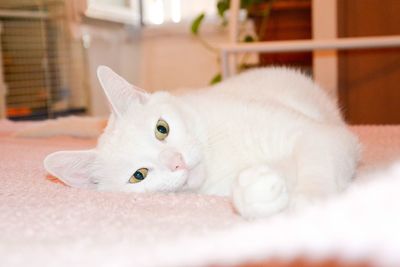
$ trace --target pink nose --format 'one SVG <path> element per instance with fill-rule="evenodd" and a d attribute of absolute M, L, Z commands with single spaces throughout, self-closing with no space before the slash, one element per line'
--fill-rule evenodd
<path fill-rule="evenodd" d="M 179 170 L 186 169 L 186 165 L 181 154 L 179 153 L 175 153 L 170 159 L 168 163 L 168 166 L 171 171 L 175 171 Z"/>
<path fill-rule="evenodd" d="M 184 161 L 182 154 L 177 152 L 168 151 L 164 151 L 160 154 L 160 158 L 161 160 L 169 170 L 174 171 L 185 169 L 187 168 L 187 167 Z"/>

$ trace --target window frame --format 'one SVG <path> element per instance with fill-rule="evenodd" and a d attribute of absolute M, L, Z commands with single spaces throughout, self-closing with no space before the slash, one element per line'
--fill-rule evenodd
<path fill-rule="evenodd" d="M 141 21 L 142 13 L 141 8 L 142 4 L 142 0 L 136 0 L 138 3 L 138 10 L 135 10 L 132 4 L 133 0 L 127 0 L 124 2 L 128 5 L 125 7 L 96 3 L 95 0 L 88 0 L 88 6 L 85 12 L 85 17 L 101 20 L 132 25 L 142 25 Z"/>

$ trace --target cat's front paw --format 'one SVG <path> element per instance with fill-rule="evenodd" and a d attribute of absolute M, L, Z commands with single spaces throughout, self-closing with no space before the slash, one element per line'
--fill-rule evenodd
<path fill-rule="evenodd" d="M 285 209 L 289 202 L 289 196 L 287 190 L 286 183 L 278 173 L 273 171 L 267 166 L 260 166 L 248 169 L 241 172 L 233 188 L 232 196 L 234 205 L 239 214 L 246 218 L 252 219 L 255 218 L 267 217 L 271 215 L 279 212 Z"/>

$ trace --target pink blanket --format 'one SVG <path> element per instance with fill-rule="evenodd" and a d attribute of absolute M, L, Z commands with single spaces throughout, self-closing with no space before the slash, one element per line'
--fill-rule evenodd
<path fill-rule="evenodd" d="M 317 206 L 302 214 L 284 215 L 256 222 L 245 221 L 235 214 L 228 198 L 189 194 L 137 194 L 93 192 L 71 188 L 50 180 L 43 168 L 42 161 L 47 154 L 56 150 L 89 148 L 95 146 L 95 141 L 60 137 L 44 139 L 27 139 L 11 137 L 12 132 L 27 125 L 0 120 L 0 266 L 203 266 L 209 264 L 230 264 L 272 257 L 289 259 L 303 255 L 310 257 L 325 257 L 340 255 L 346 260 L 368 256 L 373 245 L 380 248 L 384 245 L 389 249 L 373 255 L 376 262 L 382 262 L 383 256 L 395 252 L 400 256 L 400 237 L 395 239 L 396 232 L 392 234 L 393 244 L 382 244 L 387 236 L 374 235 L 369 239 L 358 232 L 352 237 L 354 249 L 339 250 L 341 243 L 350 241 L 340 234 L 340 228 L 344 233 L 356 231 L 358 219 L 352 217 L 352 212 L 341 214 L 345 209 L 339 207 L 346 206 L 363 219 L 376 218 L 373 214 L 375 208 L 378 216 L 388 215 L 386 229 L 395 221 L 400 226 L 400 215 L 391 215 L 392 210 L 399 209 L 393 202 L 400 203 L 400 197 L 390 200 L 391 207 L 371 206 L 371 216 L 367 211 L 370 202 L 357 201 L 357 194 L 362 195 L 361 199 L 382 195 L 392 197 L 390 190 L 395 184 L 400 186 L 400 174 L 390 169 L 378 177 L 391 177 L 376 185 L 369 183 L 355 184 L 355 189 L 326 203 Z M 360 137 L 364 145 L 363 171 L 374 165 L 385 165 L 400 157 L 400 126 L 360 126 L 352 128 Z M 332 232 L 332 226 L 329 222 L 332 214 L 344 217 L 347 224 Z M 400 265 L 400 258 L 390 257 L 392 261 Z M 369 188 L 379 188 L 380 192 L 372 192 Z M 380 214 L 384 208 L 389 214 Z"/>

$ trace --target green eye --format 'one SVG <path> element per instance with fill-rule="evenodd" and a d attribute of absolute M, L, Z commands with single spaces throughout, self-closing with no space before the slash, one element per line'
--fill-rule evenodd
<path fill-rule="evenodd" d="M 129 180 L 129 183 L 137 183 L 145 179 L 148 173 L 148 169 L 146 168 L 140 168 L 133 174 Z"/>
<path fill-rule="evenodd" d="M 155 131 L 155 135 L 157 139 L 161 141 L 165 139 L 166 139 L 167 135 L 168 137 L 169 131 L 169 127 L 168 123 L 164 120 L 163 119 L 159 119 L 156 125 Z"/>

